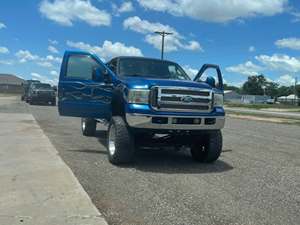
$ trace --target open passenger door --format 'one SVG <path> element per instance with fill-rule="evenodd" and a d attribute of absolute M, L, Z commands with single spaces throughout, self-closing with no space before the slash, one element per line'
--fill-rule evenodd
<path fill-rule="evenodd" d="M 63 116 L 67 116 L 87 118 L 93 118 L 106 119 L 110 118 L 111 110 L 111 104 L 113 85 L 112 75 L 110 71 L 100 59 L 94 55 L 84 52 L 71 52 L 67 51 L 64 55 L 59 79 L 58 90 L 58 106 L 59 114 Z"/>

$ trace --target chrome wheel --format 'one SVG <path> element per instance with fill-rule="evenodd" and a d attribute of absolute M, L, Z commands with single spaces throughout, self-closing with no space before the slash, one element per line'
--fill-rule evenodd
<path fill-rule="evenodd" d="M 109 131 L 108 140 L 108 147 L 109 153 L 112 157 L 115 153 L 116 149 L 115 143 L 116 135 L 115 125 L 113 123 L 110 127 Z"/>
<path fill-rule="evenodd" d="M 86 128 L 86 124 L 85 119 L 82 119 L 82 130 L 84 131 Z"/>

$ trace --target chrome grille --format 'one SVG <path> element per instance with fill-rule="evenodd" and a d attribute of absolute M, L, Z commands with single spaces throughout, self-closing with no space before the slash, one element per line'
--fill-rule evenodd
<path fill-rule="evenodd" d="M 200 112 L 210 112 L 212 107 L 212 91 L 207 89 L 192 88 L 174 87 L 153 87 L 151 92 L 150 99 L 151 104 L 154 109 L 160 111 L 179 111 Z"/>

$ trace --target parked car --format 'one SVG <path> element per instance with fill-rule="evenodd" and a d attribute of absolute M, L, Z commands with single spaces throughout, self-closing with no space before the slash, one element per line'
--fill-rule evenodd
<path fill-rule="evenodd" d="M 266 104 L 275 104 L 275 99 L 267 99 L 266 102 Z"/>
<path fill-rule="evenodd" d="M 28 100 L 29 104 L 36 104 L 40 103 L 40 104 L 44 103 L 45 104 L 49 104 L 49 103 L 54 106 L 56 105 L 56 96 L 55 92 L 51 86 L 50 84 L 42 83 L 32 83 L 30 87 L 28 96 Z"/>
<path fill-rule="evenodd" d="M 27 98 L 28 98 L 29 91 L 31 84 L 36 83 L 40 83 L 40 81 L 36 80 L 28 80 L 24 83 L 23 84 L 23 93 L 21 97 L 21 100 L 24 101 L 28 102 Z"/>
<path fill-rule="evenodd" d="M 182 146 L 189 147 L 193 158 L 197 161 L 211 163 L 218 159 L 222 150 L 222 135 L 221 130 L 224 126 L 225 120 L 225 114 L 223 106 L 223 81 L 221 71 L 217 65 L 204 64 L 193 81 L 178 64 L 170 61 L 139 57 L 117 57 L 105 64 L 95 55 L 84 52 L 72 52 L 68 51 L 64 54 L 58 86 L 58 106 L 59 114 L 63 116 L 81 117 L 81 127 L 83 135 L 91 136 L 95 134 L 97 122 L 105 120 L 109 123 L 107 138 L 108 160 L 114 164 L 127 163 L 133 161 L 135 151 L 140 146 L 173 146 L 178 149 Z M 211 70 L 215 73 L 215 77 L 208 75 Z"/>

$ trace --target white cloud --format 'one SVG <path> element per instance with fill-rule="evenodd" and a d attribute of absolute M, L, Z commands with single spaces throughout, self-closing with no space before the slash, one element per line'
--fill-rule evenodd
<path fill-rule="evenodd" d="M 280 48 L 287 48 L 295 50 L 300 50 L 300 38 L 285 38 L 283 39 L 277 40 L 275 43 L 276 46 Z"/>
<path fill-rule="evenodd" d="M 123 21 L 123 27 L 139 33 L 145 34 L 145 41 L 150 44 L 154 46 L 155 48 L 160 49 L 161 47 L 161 36 L 153 33 L 157 31 L 162 31 L 171 32 L 172 34 L 165 37 L 165 52 L 176 51 L 180 49 L 190 50 L 194 50 L 192 51 L 198 50 L 202 51 L 202 47 L 198 42 L 194 40 L 187 42 L 185 41 L 185 37 L 177 32 L 173 27 L 159 23 L 153 23 L 146 20 L 143 20 L 136 16 L 130 17 Z"/>
<path fill-rule="evenodd" d="M 297 23 L 295 22 L 300 22 L 300 12 L 295 12 L 291 14 L 295 17 L 292 19 L 292 22 Z"/>
<path fill-rule="evenodd" d="M 294 85 L 295 79 L 295 78 L 290 75 L 286 74 L 287 75 L 283 75 L 279 77 L 276 81 L 278 83 L 283 86 L 289 86 Z"/>
<path fill-rule="evenodd" d="M 288 5 L 288 0 L 209 0 L 211 1 L 203 0 L 137 0 L 142 7 L 153 10 L 162 12 L 166 12 L 171 14 L 175 16 L 186 16 L 195 19 L 204 21 L 222 23 L 234 20 L 240 20 L 245 18 L 249 18 L 257 16 L 272 16 L 276 14 L 284 12 Z"/>
<path fill-rule="evenodd" d="M 8 48 L 4 47 L 5 46 L 0 46 L 0 54 L 8 54 L 9 52 Z"/>
<path fill-rule="evenodd" d="M 118 42 L 113 43 L 110 41 L 105 40 L 102 46 L 93 46 L 89 44 L 82 42 L 77 42 L 67 41 L 67 45 L 70 47 L 76 48 L 81 50 L 90 52 L 94 53 L 98 55 L 105 60 L 118 56 L 143 56 L 141 50 L 132 46 L 126 46 L 125 44 Z"/>
<path fill-rule="evenodd" d="M 53 67 L 53 64 L 51 62 L 45 61 L 40 61 L 42 62 L 37 62 L 37 65 L 48 68 L 51 67 Z"/>
<path fill-rule="evenodd" d="M 186 66 L 183 66 L 183 68 L 187 74 L 188 74 L 191 79 L 194 79 L 197 74 L 199 70 L 193 68 L 188 65 L 184 65 Z"/>
<path fill-rule="evenodd" d="M 59 75 L 57 71 L 53 70 L 49 72 L 51 73 L 50 74 L 55 77 L 58 77 Z"/>
<path fill-rule="evenodd" d="M 33 72 L 32 71 L 31 76 L 34 78 L 41 79 L 42 77 L 40 74 Z"/>
<path fill-rule="evenodd" d="M 5 65 L 13 65 L 14 63 L 14 61 L 12 60 L 0 60 L 0 64 Z"/>
<path fill-rule="evenodd" d="M 2 29 L 6 28 L 6 25 L 4 23 L 0 22 L 0 29 Z"/>
<path fill-rule="evenodd" d="M 56 40 L 48 39 L 49 43 L 52 45 L 57 45 L 58 43 L 58 41 Z"/>
<path fill-rule="evenodd" d="M 45 17 L 62 25 L 67 26 L 72 26 L 74 21 L 83 21 L 92 26 L 109 26 L 111 23 L 111 16 L 105 11 L 99 9 L 92 5 L 89 0 L 54 0 L 52 3 L 47 0 L 43 0 L 40 6 L 40 11 Z"/>
<path fill-rule="evenodd" d="M 118 12 L 121 13 L 130 12 L 134 11 L 134 8 L 132 2 L 128 1 L 127 2 L 123 2 L 121 6 L 119 7 Z"/>
<path fill-rule="evenodd" d="M 44 67 L 53 67 L 53 63 L 59 64 L 63 60 L 59 57 L 55 57 L 51 55 L 47 55 L 46 57 L 41 57 L 37 55 L 31 53 L 30 51 L 26 50 L 20 50 L 15 54 L 19 61 L 21 63 L 25 63 L 29 61 L 31 62 L 35 62 L 38 65 Z"/>
<path fill-rule="evenodd" d="M 59 79 L 55 78 L 52 79 L 44 75 L 38 74 L 40 73 L 32 72 L 31 75 L 32 79 L 39 80 L 44 83 L 47 83 L 53 85 L 57 85 L 58 81 L 58 80 Z"/>
<path fill-rule="evenodd" d="M 275 54 L 271 56 L 265 55 L 256 56 L 255 58 L 260 62 L 268 67 L 268 69 L 275 70 L 286 71 L 295 73 L 300 71 L 300 59 L 296 59 L 298 58 L 288 56 L 288 55 Z"/>
<path fill-rule="evenodd" d="M 48 51 L 52 52 L 50 53 L 58 54 L 59 52 L 56 47 L 55 47 L 51 45 L 49 46 L 48 47 Z"/>
<path fill-rule="evenodd" d="M 255 52 L 256 50 L 257 49 L 253 46 L 250 46 L 248 50 L 250 52 Z"/>
<path fill-rule="evenodd" d="M 39 56 L 31 54 L 31 52 L 27 50 L 19 50 L 15 55 L 18 57 L 21 63 L 24 63 L 28 61 L 33 61 L 39 59 Z"/>
<path fill-rule="evenodd" d="M 254 75 L 258 75 L 263 69 L 263 68 L 257 65 L 250 61 L 248 61 L 243 64 L 239 64 L 235 66 L 232 66 L 228 67 L 225 69 L 227 72 L 236 73 L 248 76 Z"/>

